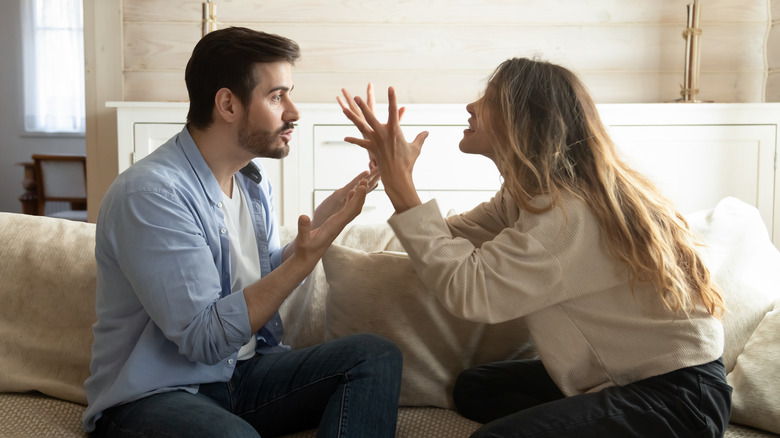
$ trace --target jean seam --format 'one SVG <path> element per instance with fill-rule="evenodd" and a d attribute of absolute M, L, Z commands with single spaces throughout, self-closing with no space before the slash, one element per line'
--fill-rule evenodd
<path fill-rule="evenodd" d="M 343 429 L 345 426 L 345 419 L 347 415 L 346 410 L 347 403 L 349 378 L 345 372 L 344 377 L 346 381 L 344 384 L 344 388 L 342 392 L 339 420 L 337 435 L 337 437 L 341 437 Z"/>
<path fill-rule="evenodd" d="M 269 400 L 261 404 L 256 406 L 252 409 L 247 410 L 237 414 L 237 415 L 242 416 L 252 413 L 256 412 L 262 408 L 274 403 L 310 386 L 317 384 L 335 377 L 345 378 L 347 376 L 346 372 L 338 372 L 340 373 L 335 373 L 307 383 L 307 384 L 300 386 L 279 396 Z"/>

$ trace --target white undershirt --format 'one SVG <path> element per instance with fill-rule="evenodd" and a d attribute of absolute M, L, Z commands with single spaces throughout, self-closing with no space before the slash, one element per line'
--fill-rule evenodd
<path fill-rule="evenodd" d="M 261 270 L 259 262 L 258 250 L 250 212 L 241 189 L 234 176 L 233 181 L 232 198 L 223 193 L 223 209 L 230 242 L 231 290 L 233 292 L 243 289 L 261 278 Z M 238 354 L 238 360 L 244 360 L 253 357 L 255 353 L 256 340 L 253 334 L 247 343 L 242 346 Z"/>

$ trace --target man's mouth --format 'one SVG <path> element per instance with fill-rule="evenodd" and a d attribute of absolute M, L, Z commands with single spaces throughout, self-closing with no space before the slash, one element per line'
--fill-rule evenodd
<path fill-rule="evenodd" d="M 290 142 L 292 139 L 292 135 L 294 131 L 295 125 L 293 124 L 286 124 L 281 130 L 280 135 L 286 143 Z"/>

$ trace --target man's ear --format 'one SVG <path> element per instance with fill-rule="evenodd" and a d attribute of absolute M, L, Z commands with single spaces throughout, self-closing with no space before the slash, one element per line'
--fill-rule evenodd
<path fill-rule="evenodd" d="M 243 108 L 236 95 L 226 88 L 220 88 L 215 95 L 215 105 L 214 110 L 215 114 L 215 118 L 219 118 L 228 123 L 231 123 L 238 119 Z"/>

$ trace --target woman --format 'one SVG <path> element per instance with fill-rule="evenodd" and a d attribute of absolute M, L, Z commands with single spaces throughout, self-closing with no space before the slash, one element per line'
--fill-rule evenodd
<path fill-rule="evenodd" d="M 394 89 L 389 89 L 389 116 L 386 125 L 377 120 L 370 105 L 358 98 L 339 99 L 345 113 L 365 137 L 345 139 L 368 150 L 396 212 L 389 221 L 424 282 L 453 314 L 469 320 L 496 323 L 525 316 L 541 359 L 494 363 L 466 370 L 459 377 L 454 390 L 455 404 L 462 415 L 485 424 L 473 437 L 721 437 L 724 433 L 730 413 L 731 388 L 727 384 L 722 360 L 723 330 L 719 318 L 725 303 L 695 249 L 694 237 L 683 219 L 648 180 L 621 161 L 585 87 L 573 73 L 557 65 L 529 59 L 509 59 L 494 71 L 482 98 L 467 106 L 469 127 L 460 143 L 460 151 L 491 157 L 505 181 L 493 199 L 462 215 L 442 219 L 435 201 L 422 204 L 414 188 L 412 169 L 427 134 L 422 133 L 410 143 L 402 137 Z"/>

